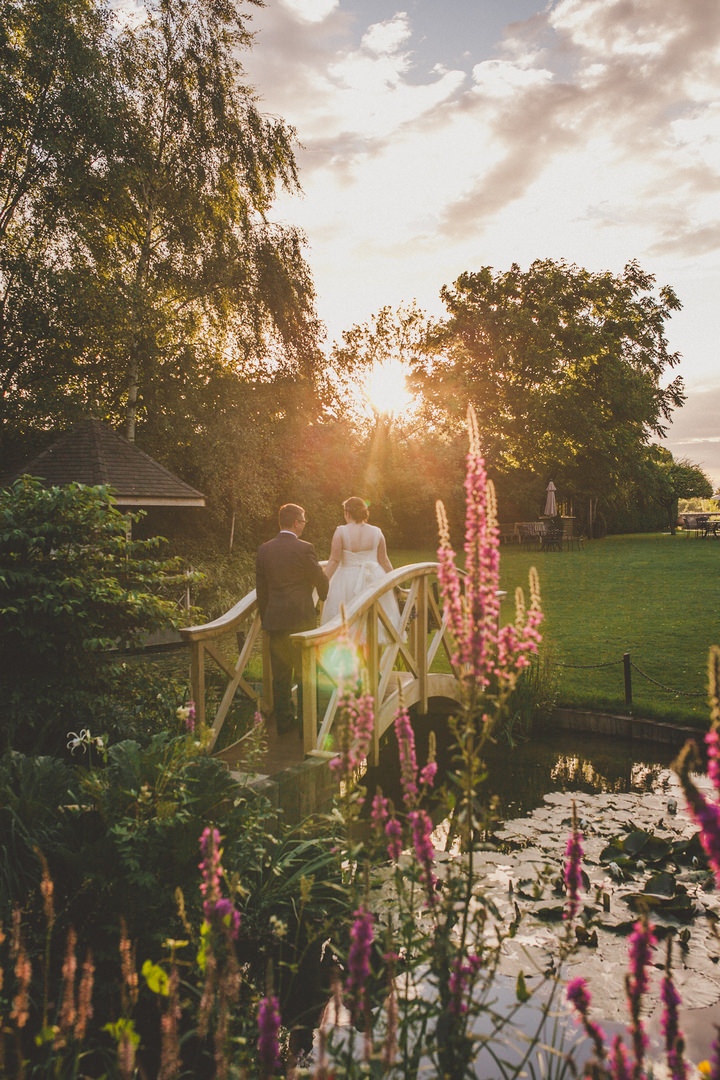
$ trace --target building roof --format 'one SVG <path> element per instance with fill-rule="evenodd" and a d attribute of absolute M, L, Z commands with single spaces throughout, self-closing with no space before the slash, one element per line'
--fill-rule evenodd
<path fill-rule="evenodd" d="M 106 485 L 113 489 L 113 499 L 117 506 L 148 507 L 169 507 L 174 506 L 201 507 L 205 505 L 204 495 L 173 474 L 122 436 L 96 419 L 87 419 L 80 422 L 63 434 L 44 451 L 28 462 L 11 477 L 9 482 L 24 474 L 34 476 L 52 486 L 60 486 L 74 482 L 89 486 Z"/>

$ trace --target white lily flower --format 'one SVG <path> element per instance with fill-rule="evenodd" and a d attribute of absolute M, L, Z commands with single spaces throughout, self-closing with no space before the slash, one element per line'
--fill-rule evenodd
<path fill-rule="evenodd" d="M 90 733 L 88 729 L 81 729 L 79 734 L 71 731 L 67 733 L 68 742 L 66 747 L 74 754 L 79 748 L 85 753 L 91 741 Z"/>

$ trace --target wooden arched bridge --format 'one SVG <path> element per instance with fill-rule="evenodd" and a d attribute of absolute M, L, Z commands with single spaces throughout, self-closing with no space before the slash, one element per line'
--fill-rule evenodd
<path fill-rule="evenodd" d="M 332 756 L 333 732 L 343 677 L 350 675 L 354 662 L 360 666 L 365 690 L 375 701 L 375 731 L 367 762 L 377 764 L 380 739 L 393 720 L 401 700 L 408 707 L 415 705 L 425 714 L 433 697 L 459 701 L 460 687 L 452 668 L 452 646 L 437 587 L 437 562 L 410 564 L 392 571 L 376 586 L 364 592 L 344 613 L 321 627 L 293 636 L 302 649 L 302 746 L 305 755 Z M 211 726 L 210 749 L 214 746 L 238 693 L 255 704 L 257 710 L 268 716 L 272 709 L 269 652 L 262 632 L 254 589 L 222 616 L 206 624 L 180 630 L 191 651 L 191 683 L 198 721 Z M 206 665 L 210 660 L 222 674 L 224 686 L 218 705 L 210 710 L 206 702 Z M 380 602 L 385 594 L 394 590 L 400 601 L 401 619 L 397 626 L 390 621 Z M 260 656 L 262 665 L 261 690 L 248 673 L 249 666 L 257 669 Z"/>

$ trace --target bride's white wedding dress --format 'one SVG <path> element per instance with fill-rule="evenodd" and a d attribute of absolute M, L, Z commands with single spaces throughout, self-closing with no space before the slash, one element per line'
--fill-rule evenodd
<path fill-rule="evenodd" d="M 330 580 L 328 595 L 323 607 L 321 623 L 326 623 L 339 614 L 342 606 L 347 610 L 352 602 L 363 592 L 386 576 L 387 572 L 378 562 L 378 547 L 382 538 L 382 531 L 377 527 L 364 522 L 359 528 L 356 524 L 339 526 L 337 531 L 342 539 L 342 554 L 338 565 Z M 395 627 L 400 625 L 400 612 L 394 593 L 389 591 L 382 599 L 381 606 Z M 388 638 L 381 623 L 379 639 L 384 642 Z"/>

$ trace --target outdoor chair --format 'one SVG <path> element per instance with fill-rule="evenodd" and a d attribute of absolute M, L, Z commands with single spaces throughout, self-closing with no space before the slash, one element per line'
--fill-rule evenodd
<path fill-rule="evenodd" d="M 566 546 L 567 550 L 572 550 L 575 546 L 579 550 L 584 548 L 585 539 L 585 535 L 581 532 L 576 531 L 574 523 L 563 523 L 563 542 Z"/>
<path fill-rule="evenodd" d="M 524 548 L 533 547 L 537 547 L 538 540 L 542 540 L 545 528 L 544 524 L 539 522 L 532 522 L 526 523 L 517 523 L 516 527 L 518 531 L 520 543 Z"/>
<path fill-rule="evenodd" d="M 563 526 L 548 525 L 540 538 L 540 542 L 541 550 L 548 551 L 553 550 L 562 551 L 563 537 Z"/>

